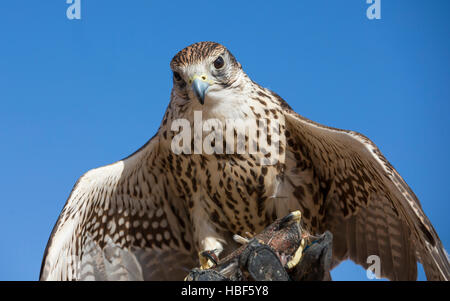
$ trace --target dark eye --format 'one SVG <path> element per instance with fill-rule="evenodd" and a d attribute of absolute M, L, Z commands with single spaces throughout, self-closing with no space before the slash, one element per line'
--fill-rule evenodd
<path fill-rule="evenodd" d="M 182 78 L 178 72 L 173 72 L 173 75 L 176 81 L 181 81 L 182 79 Z"/>
<path fill-rule="evenodd" d="M 214 64 L 213 62 L 215 68 L 217 69 L 221 69 L 224 65 L 224 60 L 222 56 L 219 56 L 214 62 Z"/>

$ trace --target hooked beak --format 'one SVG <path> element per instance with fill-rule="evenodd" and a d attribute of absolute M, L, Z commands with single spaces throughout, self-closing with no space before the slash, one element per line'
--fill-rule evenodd
<path fill-rule="evenodd" d="M 192 89 L 195 95 L 199 101 L 203 106 L 204 103 L 205 93 L 209 86 L 209 83 L 205 80 L 201 78 L 196 76 L 193 81 L 192 84 Z"/>

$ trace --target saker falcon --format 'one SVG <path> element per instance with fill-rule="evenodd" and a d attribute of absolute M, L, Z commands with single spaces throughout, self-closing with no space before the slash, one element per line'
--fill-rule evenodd
<path fill-rule="evenodd" d="M 198 252 L 209 249 L 223 256 L 237 247 L 232 234 L 258 233 L 276 219 L 296 210 L 302 211 L 304 227 L 313 234 L 330 230 L 333 235 L 333 265 L 349 258 L 366 269 L 369 255 L 379 255 L 382 276 L 394 280 L 417 280 L 417 261 L 422 262 L 428 280 L 450 280 L 450 266 L 447 254 L 434 228 L 424 213 L 416 196 L 404 180 L 370 140 L 359 133 L 328 127 L 309 120 L 295 113 L 281 97 L 251 80 L 231 53 L 221 44 L 210 42 L 200 42 L 187 47 L 174 56 L 170 64 L 173 74 L 173 87 L 169 105 L 156 135 L 134 154 L 113 164 L 88 171 L 77 181 L 54 227 L 44 255 L 40 276 L 40 280 L 182 280 L 190 269 L 198 265 Z M 172 130 L 172 121 L 183 119 L 193 124 L 195 111 L 202 112 L 202 118 L 224 121 L 229 119 L 264 120 L 268 126 L 276 121 L 281 125 L 278 146 L 281 159 L 275 164 L 262 164 L 261 156 L 270 157 L 271 153 L 206 154 L 194 152 L 175 154 L 171 146 L 177 132 Z M 246 134 L 245 141 L 251 144 L 253 138 Z"/>

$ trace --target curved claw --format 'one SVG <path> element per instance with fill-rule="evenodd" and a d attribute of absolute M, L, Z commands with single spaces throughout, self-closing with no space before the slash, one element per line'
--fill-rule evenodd
<path fill-rule="evenodd" d="M 234 241 L 242 245 L 248 244 L 249 242 L 249 240 L 248 239 L 241 236 L 237 234 L 234 234 L 233 237 Z"/>
<path fill-rule="evenodd" d="M 199 258 L 201 267 L 199 268 L 202 270 L 210 269 L 216 266 L 218 262 L 218 258 L 216 254 L 215 255 L 215 250 L 209 250 L 205 251 L 199 252 Z"/>
<path fill-rule="evenodd" d="M 291 269 L 298 265 L 302 257 L 304 249 L 306 244 L 305 239 L 302 239 L 300 245 L 294 254 L 294 255 L 290 261 L 286 264 L 287 269 Z"/>

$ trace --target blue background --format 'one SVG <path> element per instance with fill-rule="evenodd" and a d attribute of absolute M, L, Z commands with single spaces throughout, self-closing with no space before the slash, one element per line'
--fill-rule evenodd
<path fill-rule="evenodd" d="M 0 1 L 0 155 L 1 161 L 0 184 L 0 280 L 37 280 L 43 252 L 52 228 L 77 178 L 89 169 L 110 163 L 127 156 L 144 144 L 157 130 L 168 102 L 171 85 L 170 59 L 181 49 L 194 42 L 212 40 L 226 45 L 242 64 L 245 70 L 254 81 L 277 92 L 300 114 L 326 125 L 362 132 L 373 140 L 414 190 L 446 247 L 450 248 L 448 180 L 449 159 L 450 42 L 450 1 L 382 0 L 381 20 L 367 20 L 365 0 L 274 1 L 265 3 L 261 1 L 130 1 L 82 0 L 82 20 L 67 20 L 66 13 L 67 5 L 64 0 L 40 1 Z M 366 280 L 365 270 L 347 261 L 332 272 L 335 280 Z"/>

